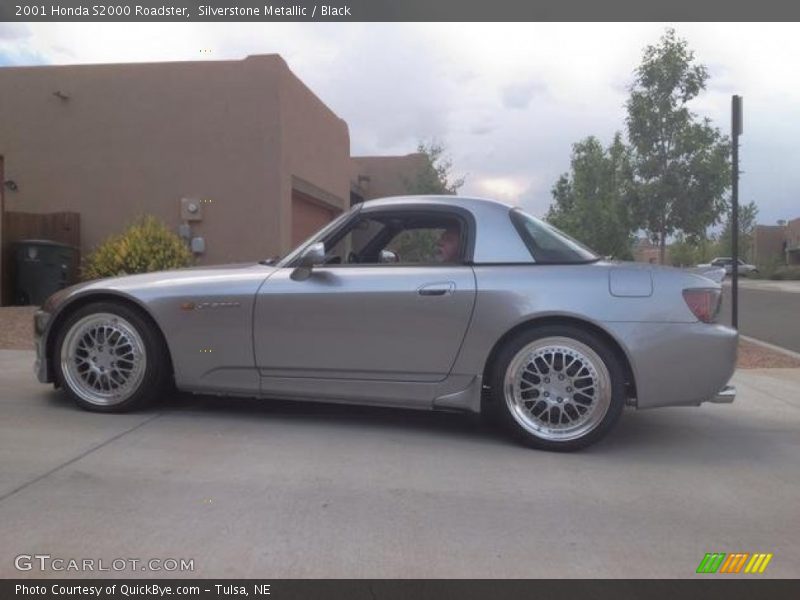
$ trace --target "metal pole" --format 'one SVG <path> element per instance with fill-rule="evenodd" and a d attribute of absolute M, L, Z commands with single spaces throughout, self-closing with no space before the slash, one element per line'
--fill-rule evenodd
<path fill-rule="evenodd" d="M 732 124 L 731 128 L 732 138 L 732 159 L 731 182 L 732 186 L 731 207 L 732 267 L 732 327 L 738 330 L 738 273 L 739 247 L 738 243 L 739 237 L 739 210 L 738 195 L 739 173 L 739 137 L 742 132 L 742 98 L 735 94 L 732 98 Z"/>

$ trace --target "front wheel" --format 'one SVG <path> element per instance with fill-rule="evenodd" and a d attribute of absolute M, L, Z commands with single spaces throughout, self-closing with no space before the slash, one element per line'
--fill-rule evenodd
<path fill-rule="evenodd" d="M 82 409 L 101 412 L 123 412 L 141 408 L 159 396 L 169 375 L 169 359 L 163 343 L 151 324 L 135 310 L 120 304 L 108 302 L 97 302 L 82 307 L 69 316 L 59 331 L 55 346 L 54 359 L 59 383 L 67 393 Z"/>
<path fill-rule="evenodd" d="M 493 407 L 504 424 L 522 442 L 535 448 L 568 451 L 585 447 L 601 439 L 617 423 L 625 403 L 624 372 L 615 354 L 602 339 L 593 334 L 573 326 L 545 326 L 524 332 L 514 338 L 501 350 L 493 369 L 491 382 Z"/>

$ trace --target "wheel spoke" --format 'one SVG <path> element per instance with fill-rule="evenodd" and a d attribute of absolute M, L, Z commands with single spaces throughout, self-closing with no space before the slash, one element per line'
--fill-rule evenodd
<path fill-rule="evenodd" d="M 86 316 L 72 326 L 65 336 L 61 352 L 62 372 L 70 389 L 87 402 L 100 405 L 111 405 L 125 400 L 138 389 L 145 375 L 146 360 L 144 342 L 136 329 L 124 319 L 111 313 L 101 313 Z"/>
<path fill-rule="evenodd" d="M 587 346 L 569 338 L 546 338 L 541 341 L 534 341 L 519 352 L 509 365 L 506 378 L 511 383 L 507 385 L 506 400 L 514 418 L 534 435 L 548 439 L 572 439 L 593 428 L 603 417 L 610 401 L 609 373 L 601 359 Z M 604 407 L 598 410 L 598 403 Z"/>

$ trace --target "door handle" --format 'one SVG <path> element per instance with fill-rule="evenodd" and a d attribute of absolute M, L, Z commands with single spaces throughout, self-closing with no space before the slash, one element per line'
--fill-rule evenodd
<path fill-rule="evenodd" d="M 423 296 L 441 296 L 453 294 L 456 286 L 454 282 L 440 282 L 423 285 L 417 291 L 418 295 Z"/>

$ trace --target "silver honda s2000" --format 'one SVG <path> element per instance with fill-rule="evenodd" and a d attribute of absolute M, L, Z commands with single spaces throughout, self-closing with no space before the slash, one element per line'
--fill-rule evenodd
<path fill-rule="evenodd" d="M 726 385 L 735 368 L 737 332 L 716 323 L 721 294 L 720 283 L 700 274 L 643 264 L 607 262 L 559 231 L 515 208 L 490 200 L 435 196 L 390 198 L 358 204 L 278 262 L 189 269 L 112 278 L 76 285 L 51 296 L 35 317 L 38 378 L 61 387 L 84 409 L 111 412 L 132 410 L 154 400 L 170 381 L 189 392 L 481 412 L 493 415 L 522 441 L 537 448 L 570 450 L 596 442 L 614 426 L 626 404 L 640 408 L 733 401 L 734 389 Z"/>

